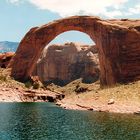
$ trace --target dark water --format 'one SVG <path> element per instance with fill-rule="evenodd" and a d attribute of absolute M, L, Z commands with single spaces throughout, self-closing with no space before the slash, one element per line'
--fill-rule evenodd
<path fill-rule="evenodd" d="M 107 113 L 102 113 L 83 111 L 77 111 L 65 110 L 58 107 L 52 104 L 48 103 L 0 103 L 0 140 L 140 140 L 140 116 L 130 115 L 111 114 Z"/>

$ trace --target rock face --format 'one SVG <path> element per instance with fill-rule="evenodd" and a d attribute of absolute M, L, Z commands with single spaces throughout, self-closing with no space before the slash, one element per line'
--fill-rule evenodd
<path fill-rule="evenodd" d="M 79 78 L 83 78 L 84 82 L 86 82 L 90 83 L 95 81 L 99 79 L 99 61 L 98 57 L 97 48 L 94 46 L 82 45 L 74 43 L 70 42 L 72 43 L 68 43 L 61 45 L 52 45 L 44 49 L 43 53 L 40 59 L 38 60 L 34 74 L 38 75 L 42 82 L 54 82 L 58 84 L 62 84 L 62 85 Z"/>
<path fill-rule="evenodd" d="M 8 52 L 4 53 L 0 53 L 0 67 L 2 68 L 6 68 L 10 61 L 12 57 L 13 57 L 15 53 L 11 52 Z"/>
<path fill-rule="evenodd" d="M 100 69 L 100 73 L 101 85 L 106 85 L 110 86 L 116 83 L 123 83 L 140 79 L 140 20 L 130 20 L 126 19 L 118 20 L 103 20 L 99 18 L 90 16 L 74 16 L 54 21 L 40 27 L 35 27 L 30 30 L 25 36 L 20 43 L 15 55 L 11 62 L 12 71 L 11 74 L 15 79 L 23 80 L 27 80 L 31 75 L 33 71 L 37 61 L 46 45 L 48 45 L 55 37 L 64 32 L 72 30 L 76 30 L 85 33 L 90 36 L 90 38 L 94 40 L 98 48 L 99 52 Z"/>

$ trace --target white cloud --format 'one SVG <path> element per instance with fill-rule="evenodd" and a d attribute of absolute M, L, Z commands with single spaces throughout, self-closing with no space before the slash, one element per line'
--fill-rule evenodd
<path fill-rule="evenodd" d="M 118 11 L 111 12 L 107 12 L 107 8 L 110 7 L 117 8 L 129 0 L 73 0 L 75 1 L 69 0 L 29 0 L 29 2 L 35 5 L 40 9 L 47 9 L 53 12 L 58 13 L 61 17 L 73 15 L 78 15 L 82 13 L 82 14 L 99 15 L 99 14 L 102 15 L 109 17 L 112 17 L 117 16 L 122 14 Z"/>
<path fill-rule="evenodd" d="M 129 8 L 128 12 L 130 12 L 127 14 L 131 15 L 136 14 L 140 14 L 140 4 L 137 5 L 133 8 Z"/>
<path fill-rule="evenodd" d="M 15 3 L 23 1 L 27 1 L 36 6 L 40 9 L 44 10 L 48 10 L 59 14 L 62 17 L 74 15 L 80 15 L 81 13 L 85 15 L 102 15 L 107 17 L 112 18 L 119 16 L 120 16 L 123 14 L 120 10 L 123 5 L 130 0 L 8 0 L 12 2 L 12 3 L 16 2 Z M 111 8 L 115 10 L 108 11 L 108 8 Z M 134 13 L 134 10 L 133 11 Z"/>
<path fill-rule="evenodd" d="M 104 14 L 105 16 L 109 18 L 111 18 L 120 16 L 124 15 L 122 14 L 124 13 L 118 10 L 114 10 L 116 11 L 108 11 L 110 12 L 106 11 Z"/>

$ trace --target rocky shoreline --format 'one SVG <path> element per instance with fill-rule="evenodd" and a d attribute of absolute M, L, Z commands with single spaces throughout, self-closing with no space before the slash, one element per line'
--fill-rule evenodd
<path fill-rule="evenodd" d="M 18 88 L 11 88 L 1 87 L 0 85 L 0 100 L 1 104 L 3 102 L 53 102 L 57 105 L 65 109 L 76 110 L 82 110 L 95 111 L 102 112 L 121 113 L 127 113 L 136 114 L 140 114 L 140 104 L 138 103 L 133 104 L 126 102 L 120 103 L 116 101 L 115 101 L 111 103 L 98 101 L 98 99 L 92 98 L 91 100 L 85 101 L 78 96 L 76 96 L 73 98 L 68 97 L 64 98 L 65 96 L 64 94 L 57 92 L 58 93 L 47 90 L 43 91 L 44 90 L 30 90 Z"/>
<path fill-rule="evenodd" d="M 61 100 L 66 96 L 62 94 L 57 92 L 53 92 L 48 90 L 37 90 L 27 89 L 17 88 L 1 87 L 0 85 L 0 102 L 56 102 Z"/>

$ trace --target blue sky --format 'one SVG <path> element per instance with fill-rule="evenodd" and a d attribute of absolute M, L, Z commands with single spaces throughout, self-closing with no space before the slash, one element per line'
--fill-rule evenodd
<path fill-rule="evenodd" d="M 86 0 L 74 0 L 74 2 L 71 1 L 73 0 L 0 0 L 0 41 L 6 41 L 4 40 L 13 41 L 20 41 L 31 27 L 38 26 L 42 25 L 54 20 L 68 16 L 77 15 L 88 15 L 99 16 L 102 18 L 135 18 L 140 19 L 140 0 Z M 88 36 L 83 33 L 75 32 L 70 32 L 64 33 L 56 38 L 54 42 L 61 43 L 69 41 L 74 41 L 78 42 L 89 43 L 91 44 L 92 42 Z"/>

